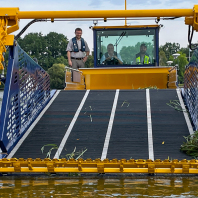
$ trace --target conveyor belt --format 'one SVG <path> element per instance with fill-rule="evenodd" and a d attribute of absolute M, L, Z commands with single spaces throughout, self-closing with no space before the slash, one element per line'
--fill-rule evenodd
<path fill-rule="evenodd" d="M 61 91 L 57 97 L 22 144 L 17 150 L 15 154 L 10 157 L 23 158 L 45 158 L 47 153 L 41 154 L 41 146 L 48 144 L 54 144 L 58 145 L 63 144 L 59 157 L 64 158 L 76 148 L 76 151 L 81 151 L 87 149 L 83 156 L 84 159 L 90 158 L 94 159 L 102 157 L 102 153 L 105 158 L 114 159 L 114 158 L 121 159 L 149 159 L 149 153 L 153 150 L 154 159 L 190 159 L 190 157 L 180 152 L 179 149 L 184 140 L 183 136 L 188 136 L 189 132 L 182 112 L 177 111 L 166 104 L 171 100 L 178 99 L 176 90 L 148 90 L 150 96 L 151 130 L 149 129 L 147 116 L 148 110 L 148 99 L 146 99 L 146 90 L 125 90 L 119 91 L 112 90 L 108 91 Z M 51 159 L 55 156 L 56 149 L 51 152 Z M 148 140 L 151 136 L 153 141 Z M 115 106 L 115 113 L 112 107 Z M 75 113 L 79 110 L 79 115 Z M 48 151 L 50 147 L 45 149 Z M 87 96 L 85 99 L 85 92 Z"/>

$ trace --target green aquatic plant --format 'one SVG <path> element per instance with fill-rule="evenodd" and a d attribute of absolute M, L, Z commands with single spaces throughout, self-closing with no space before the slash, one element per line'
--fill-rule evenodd
<path fill-rule="evenodd" d="M 86 147 L 84 150 L 80 151 L 77 152 L 76 149 L 76 147 L 75 147 L 72 153 L 68 154 L 65 155 L 68 160 L 74 158 L 76 159 L 74 160 L 76 160 L 83 156 L 83 154 L 87 151 Z M 44 153 L 44 148 L 47 147 L 51 147 L 47 153 L 46 156 L 46 158 L 50 158 L 52 150 L 57 149 L 58 149 L 58 146 L 55 144 L 47 144 L 43 146 L 42 145 L 41 152 Z"/>
<path fill-rule="evenodd" d="M 187 141 L 185 142 L 181 145 L 180 150 L 187 154 L 188 155 L 192 156 L 196 158 L 198 157 L 198 131 L 195 131 L 194 134 L 192 134 L 186 137 L 184 135 L 185 140 Z"/>
<path fill-rule="evenodd" d="M 130 103 L 125 100 L 122 104 L 121 107 L 125 106 L 123 105 L 126 104 L 127 104 L 127 107 L 129 107 Z"/>
<path fill-rule="evenodd" d="M 186 110 L 182 108 L 181 104 L 180 104 L 179 100 L 170 100 L 170 102 L 165 104 L 167 104 L 167 105 L 173 108 L 178 111 L 185 112 L 186 112 Z"/>
<path fill-rule="evenodd" d="M 83 154 L 87 151 L 86 147 L 85 150 L 80 151 L 76 152 L 76 147 L 75 147 L 72 153 L 68 154 L 66 154 L 66 158 L 69 160 L 70 159 L 75 158 L 75 160 L 76 160 L 83 156 Z"/>
<path fill-rule="evenodd" d="M 47 153 L 46 156 L 46 158 L 50 158 L 52 150 L 57 149 L 58 149 L 58 146 L 55 144 L 48 144 L 44 145 L 41 149 L 42 154 L 44 151 L 44 149 L 46 146 L 50 146 L 51 147 Z"/>
<path fill-rule="evenodd" d="M 158 90 L 157 86 L 150 86 L 146 87 L 142 87 L 144 88 L 139 87 L 138 89 L 154 89 Z"/>

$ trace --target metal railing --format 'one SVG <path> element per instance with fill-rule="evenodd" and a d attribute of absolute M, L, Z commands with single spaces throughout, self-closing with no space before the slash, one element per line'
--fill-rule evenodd
<path fill-rule="evenodd" d="M 187 106 L 190 117 L 195 131 L 198 130 L 198 47 L 194 52 L 192 56 L 188 66 L 186 67 L 184 77 L 184 97 L 186 105 Z"/>
<path fill-rule="evenodd" d="M 49 76 L 46 71 L 41 68 L 36 62 L 22 50 L 18 44 L 15 46 L 11 46 L 9 49 L 9 59 L 3 99 L 2 103 L 2 107 L 0 117 L 0 147 L 3 153 L 8 153 L 19 140 L 29 127 L 31 123 L 35 120 L 38 115 L 45 106 L 50 99 L 50 80 Z"/>

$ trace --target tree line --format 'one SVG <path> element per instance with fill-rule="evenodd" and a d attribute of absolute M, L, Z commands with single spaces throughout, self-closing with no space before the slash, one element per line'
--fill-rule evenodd
<path fill-rule="evenodd" d="M 61 89 L 64 88 L 65 70 L 64 65 L 68 66 L 68 62 L 66 49 L 68 43 L 68 39 L 65 35 L 54 32 L 50 32 L 49 34 L 45 35 L 41 33 L 30 33 L 24 36 L 24 38 L 19 38 L 17 41 L 21 47 L 29 56 L 38 60 L 38 64 L 49 73 L 51 81 L 51 88 Z M 172 65 L 179 64 L 178 76 L 179 74 L 179 83 L 183 83 L 184 77 L 185 66 L 189 63 L 189 51 L 188 47 L 184 48 L 181 48 L 179 43 L 167 43 L 159 47 L 159 60 L 160 66 L 167 66 L 167 61 L 173 61 Z M 133 54 L 133 51 L 138 51 L 134 48 L 139 48 L 140 43 L 139 45 L 132 48 L 124 47 L 120 53 L 122 57 L 125 57 L 126 61 L 131 61 L 126 59 L 130 57 L 127 53 Z M 94 62 L 93 51 L 87 61 L 84 67 L 94 67 Z M 177 52 L 181 55 L 175 60 L 172 54 Z M 148 44 L 147 52 L 151 51 L 153 47 Z M 8 57 L 8 53 L 6 53 L 6 57 Z M 190 57 L 192 54 L 190 51 Z"/>
<path fill-rule="evenodd" d="M 180 84 L 183 84 L 184 82 L 184 78 L 185 66 L 188 65 L 190 57 L 192 56 L 192 52 L 191 51 L 190 52 L 188 47 L 184 48 L 185 47 L 180 47 L 180 44 L 178 43 L 171 43 L 167 42 L 165 45 L 161 45 L 159 48 L 159 65 L 162 66 L 167 66 L 167 61 L 173 61 L 171 65 L 174 66 L 177 64 L 178 66 L 178 80 Z M 173 54 L 174 54 L 176 53 L 181 54 L 176 58 L 174 58 Z"/>

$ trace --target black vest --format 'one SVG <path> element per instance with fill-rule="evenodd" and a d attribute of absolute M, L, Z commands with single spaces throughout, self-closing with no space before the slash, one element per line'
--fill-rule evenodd
<path fill-rule="evenodd" d="M 74 38 L 72 38 L 73 45 L 74 51 L 75 52 L 79 52 L 78 45 L 77 44 L 77 40 L 75 36 Z M 83 53 L 85 50 L 85 43 L 83 38 L 81 38 L 81 49 L 80 49 Z"/>
<path fill-rule="evenodd" d="M 105 64 L 108 65 L 118 65 L 119 63 L 117 59 L 113 58 L 110 60 L 105 60 Z M 108 58 L 109 56 L 107 51 L 105 54 L 105 58 Z M 117 52 L 114 51 L 114 55 L 117 56 Z"/>

